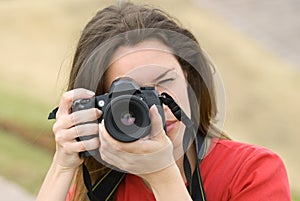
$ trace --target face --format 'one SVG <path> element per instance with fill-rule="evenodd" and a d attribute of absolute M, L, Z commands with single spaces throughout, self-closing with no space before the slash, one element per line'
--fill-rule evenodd
<path fill-rule="evenodd" d="M 117 77 L 129 77 L 133 79 L 141 86 L 154 86 L 156 91 L 160 94 L 164 91 L 173 97 L 187 115 L 190 116 L 190 109 L 187 91 L 187 83 L 183 72 L 180 65 L 175 57 L 171 54 L 171 50 L 169 48 L 159 41 L 154 39 L 149 39 L 134 46 L 122 46 L 117 49 L 112 58 L 107 74 L 108 87 Z M 166 133 L 173 143 L 175 156 L 182 152 L 182 139 L 185 127 L 182 122 L 178 121 L 167 106 L 164 105 L 164 109 L 166 120 Z"/>

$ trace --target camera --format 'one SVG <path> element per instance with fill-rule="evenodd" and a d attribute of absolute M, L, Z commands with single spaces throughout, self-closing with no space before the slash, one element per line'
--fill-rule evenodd
<path fill-rule="evenodd" d="M 151 121 L 149 109 L 152 105 L 156 105 L 159 113 L 162 119 L 163 128 L 165 129 L 165 118 L 161 100 L 157 91 L 151 86 L 140 87 L 134 80 L 128 77 L 122 77 L 113 81 L 108 93 L 87 99 L 79 99 L 74 101 L 72 105 L 72 112 L 96 107 L 102 111 L 102 116 L 97 121 L 100 123 L 103 119 L 106 130 L 113 138 L 121 142 L 132 142 L 147 136 L 151 130 Z M 80 156 L 86 157 L 95 154 L 96 150 L 86 152 L 82 152 Z M 98 136 L 98 134 L 88 136 L 80 137 L 76 140 L 86 140 Z"/>

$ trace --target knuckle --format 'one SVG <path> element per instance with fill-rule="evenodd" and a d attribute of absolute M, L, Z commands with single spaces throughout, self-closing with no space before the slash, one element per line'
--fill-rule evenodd
<path fill-rule="evenodd" d="M 71 125 L 73 126 L 77 124 L 75 115 L 72 113 L 68 116 L 67 122 L 68 121 L 70 124 Z"/>
<path fill-rule="evenodd" d="M 63 134 L 59 133 L 58 132 L 55 136 L 55 140 L 58 144 L 59 143 L 63 142 L 64 136 Z"/>
<path fill-rule="evenodd" d="M 76 125 L 70 129 L 70 131 L 74 137 L 76 136 L 77 137 L 82 136 L 82 135 L 84 131 L 81 127 L 82 126 Z"/>
<path fill-rule="evenodd" d="M 88 150 L 87 147 L 87 143 L 83 141 L 78 142 L 80 143 L 80 146 L 79 151 L 84 151 Z"/>
<path fill-rule="evenodd" d="M 56 122 L 53 124 L 52 131 L 55 135 L 56 134 L 58 130 L 58 123 Z"/>
<path fill-rule="evenodd" d="M 55 133 L 58 133 L 62 128 L 62 126 L 61 121 L 56 121 L 53 125 L 52 130 L 55 135 L 57 134 Z"/>
<path fill-rule="evenodd" d="M 92 108 L 87 109 L 88 114 L 93 117 L 98 117 L 99 116 L 97 111 L 98 109 L 94 107 Z"/>
<path fill-rule="evenodd" d="M 64 153 L 69 154 L 70 152 L 69 146 L 65 144 L 62 144 L 61 146 Z"/>
<path fill-rule="evenodd" d="M 71 102 L 72 101 L 72 97 L 69 92 L 66 92 L 62 95 L 61 100 L 64 102 Z"/>
<path fill-rule="evenodd" d="M 101 115 L 98 109 L 97 108 L 93 108 L 93 109 L 95 116 L 96 119 L 100 117 Z"/>
<path fill-rule="evenodd" d="M 80 151 L 89 150 L 90 144 L 88 141 L 84 140 L 83 140 L 79 142 L 80 144 L 80 148 L 79 149 Z"/>

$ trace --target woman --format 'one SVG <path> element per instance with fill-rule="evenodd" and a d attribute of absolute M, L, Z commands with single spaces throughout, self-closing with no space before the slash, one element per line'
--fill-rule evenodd
<path fill-rule="evenodd" d="M 194 36 L 187 30 L 183 28 L 164 12 L 148 6 L 141 6 L 129 3 L 110 6 L 98 12 L 83 30 L 74 58 L 67 92 L 62 96 L 56 116 L 56 122 L 53 127 L 56 143 L 56 152 L 51 166 L 36 200 L 87 200 L 87 190 L 90 198 L 96 200 L 214 200 L 290 200 L 289 186 L 285 168 L 280 158 L 270 151 L 260 147 L 232 141 L 212 124 L 217 113 L 212 67 L 199 46 Z M 133 80 L 140 86 L 152 86 L 160 95 L 165 92 L 171 96 L 182 110 L 180 118 L 176 118 L 166 102 L 163 106 L 163 116 L 160 112 L 159 106 L 150 106 L 151 130 L 147 136 L 130 143 L 121 142 L 113 138 L 107 130 L 107 125 L 104 120 L 99 124 L 94 121 L 104 117 L 100 107 L 71 112 L 71 108 L 75 100 L 88 98 L 105 94 L 116 79 L 127 77 Z M 106 187 L 103 181 L 112 169 L 125 172 L 111 189 Z M 101 157 L 79 157 L 78 153 L 94 149 Z M 97 137 L 85 140 L 77 141 L 78 137 L 91 135 L 96 133 Z M 92 191 L 99 185 L 105 188 Z M 131 115 L 127 120 L 136 121 Z M 87 171 L 91 178 L 91 183 L 87 178 Z M 91 184 L 97 183 L 91 191 Z M 108 195 L 103 198 L 104 190 Z"/>

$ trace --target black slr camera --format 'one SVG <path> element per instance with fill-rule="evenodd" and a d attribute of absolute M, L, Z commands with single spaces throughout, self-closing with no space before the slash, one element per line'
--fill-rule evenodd
<path fill-rule="evenodd" d="M 104 120 L 105 127 L 109 134 L 115 139 L 122 142 L 132 142 L 148 135 L 151 129 L 151 122 L 149 109 L 153 104 L 157 107 L 162 119 L 163 128 L 165 128 L 165 119 L 161 101 L 158 93 L 152 86 L 141 87 L 132 79 L 127 77 L 123 77 L 115 80 L 112 84 L 108 93 L 87 99 L 79 99 L 74 101 L 72 107 L 72 112 L 95 107 L 103 111 L 102 115 L 98 120 L 99 123 Z M 81 137 L 77 140 L 85 140 L 97 136 L 95 135 L 85 137 Z M 90 154 L 84 153 L 82 157 L 86 157 Z"/>

